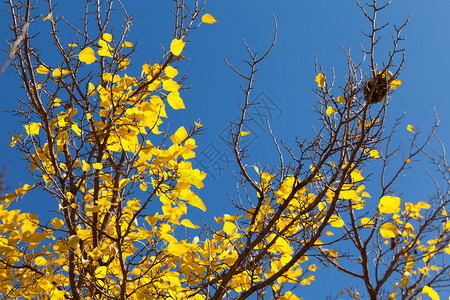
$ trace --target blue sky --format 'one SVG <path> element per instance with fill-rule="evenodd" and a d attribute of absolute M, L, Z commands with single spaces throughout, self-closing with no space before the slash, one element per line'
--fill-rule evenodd
<path fill-rule="evenodd" d="M 256 75 L 256 84 L 252 99 L 260 96 L 268 106 L 259 113 L 267 115 L 273 130 L 279 140 L 292 144 L 295 136 L 308 139 L 312 133 L 312 126 L 318 118 L 311 109 L 315 102 L 314 55 L 328 73 L 333 67 L 338 81 L 342 80 L 345 69 L 344 49 L 351 48 L 356 60 L 361 58 L 360 45 L 367 47 L 367 40 L 360 32 L 369 26 L 354 1 L 291 1 L 231 0 L 227 1 L 209 0 L 205 10 L 220 21 L 213 25 L 204 24 L 192 34 L 183 55 L 189 58 L 181 68 L 189 73 L 188 85 L 195 85 L 197 89 L 189 90 L 184 96 L 186 111 L 169 111 L 172 128 L 200 119 L 207 129 L 204 135 L 197 138 L 198 152 L 215 150 L 214 163 L 205 166 L 211 170 L 200 195 L 209 210 L 199 218 L 208 220 L 228 212 L 230 204 L 226 194 L 235 195 L 236 184 L 232 172 L 236 168 L 233 163 L 227 163 L 227 158 L 232 159 L 231 154 L 220 138 L 230 121 L 239 115 L 237 103 L 243 99 L 239 85 L 243 83 L 224 63 L 224 58 L 237 67 L 245 67 L 241 60 L 247 56 L 242 41 L 244 37 L 253 50 L 263 54 L 273 38 L 273 23 L 270 11 L 274 12 L 278 22 L 278 39 L 275 47 Z M 379 22 L 388 21 L 390 25 L 384 33 L 379 52 L 380 59 L 387 54 L 385 46 L 390 46 L 393 24 L 402 24 L 411 12 L 412 19 L 404 31 L 405 41 L 401 44 L 406 50 L 406 61 L 400 77 L 403 82 L 390 101 L 389 117 L 393 119 L 405 113 L 404 124 L 412 124 L 424 131 L 432 126 L 435 106 L 441 122 L 439 134 L 446 146 L 450 145 L 450 119 L 446 117 L 450 109 L 449 91 L 450 37 L 447 32 L 450 27 L 450 2 L 441 0 L 431 1 L 398 1 L 393 2 L 379 17 Z M 138 52 L 132 59 L 137 76 L 140 72 L 140 65 L 161 55 L 161 44 L 167 46 L 172 38 L 171 1 L 155 5 L 153 1 L 129 1 L 128 12 L 134 16 L 133 25 L 128 41 L 138 42 Z M 8 70 L 0 79 L 2 109 L 0 119 L 0 166 L 8 165 L 7 185 L 12 187 L 33 182 L 17 152 L 7 146 L 10 140 L 9 131 L 22 130 L 22 125 L 10 114 L 3 111 L 16 108 L 18 97 L 23 97 L 17 78 Z M 398 189 L 416 202 L 426 198 L 432 185 L 422 169 L 427 166 L 418 164 L 399 184 Z M 249 146 L 251 157 L 249 163 L 273 163 L 274 151 L 266 130 L 253 122 L 252 132 L 257 136 Z M 328 295 L 350 285 L 349 278 L 331 273 L 304 290 L 316 299 L 323 299 Z M 52 200 L 39 193 L 25 197 L 19 205 L 22 209 L 41 214 L 47 214 L 46 204 L 52 205 Z M 78 1 L 61 1 L 61 15 L 73 18 L 84 11 Z M 5 48 L 4 40 L 11 37 L 7 27 L 10 17 L 2 10 L 0 16 L 1 48 Z M 31 30 L 44 32 L 48 30 L 44 23 L 31 24 Z M 45 58 L 46 49 L 40 49 Z M 219 165 L 225 169 L 217 171 Z"/>

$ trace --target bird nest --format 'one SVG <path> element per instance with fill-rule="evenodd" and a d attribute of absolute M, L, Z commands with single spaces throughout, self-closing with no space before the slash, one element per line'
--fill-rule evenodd
<path fill-rule="evenodd" d="M 374 77 L 367 82 L 364 87 L 364 97 L 367 102 L 371 104 L 378 103 L 384 100 L 387 96 L 390 90 L 389 80 L 383 73 L 379 73 Z"/>

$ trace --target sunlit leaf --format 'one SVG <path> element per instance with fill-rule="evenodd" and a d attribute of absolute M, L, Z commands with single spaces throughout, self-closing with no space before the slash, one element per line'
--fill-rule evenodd
<path fill-rule="evenodd" d="M 217 21 L 213 16 L 209 14 L 206 14 L 202 16 L 202 22 L 209 24 L 212 24 L 217 22 Z"/>
<path fill-rule="evenodd" d="M 197 225 L 194 225 L 191 221 L 187 219 L 183 219 L 180 223 L 184 226 L 188 228 L 197 229 L 201 227 Z"/>
<path fill-rule="evenodd" d="M 94 169 L 99 170 L 103 169 L 103 167 L 102 163 L 93 163 L 92 165 Z"/>
<path fill-rule="evenodd" d="M 180 256 L 184 254 L 189 251 L 189 248 L 184 245 L 180 243 L 170 243 L 167 248 L 167 251 L 171 254 L 175 256 Z"/>
<path fill-rule="evenodd" d="M 163 89 L 170 92 L 174 91 L 178 91 L 180 88 L 179 84 L 176 82 L 172 80 L 165 80 L 163 83 Z"/>
<path fill-rule="evenodd" d="M 414 133 L 414 126 L 409 124 L 407 126 L 407 130 Z"/>
<path fill-rule="evenodd" d="M 246 136 L 250 134 L 250 131 L 241 131 L 240 134 L 242 137 Z"/>
<path fill-rule="evenodd" d="M 133 43 L 129 42 L 123 42 L 121 47 L 124 48 L 133 47 Z"/>
<path fill-rule="evenodd" d="M 369 156 L 372 158 L 377 159 L 380 157 L 378 151 L 374 149 L 370 150 Z"/>
<path fill-rule="evenodd" d="M 325 84 L 325 76 L 321 73 L 319 73 L 315 78 L 316 83 L 317 81 L 318 87 L 319 87 L 323 88 Z"/>
<path fill-rule="evenodd" d="M 52 224 L 54 228 L 59 229 L 64 225 L 64 221 L 60 219 L 56 218 L 54 218 L 51 220 L 51 224 Z"/>
<path fill-rule="evenodd" d="M 380 233 L 383 237 L 387 239 L 390 238 L 394 238 L 400 235 L 400 231 L 396 225 L 392 223 L 389 222 L 384 224 L 380 227 Z"/>
<path fill-rule="evenodd" d="M 24 127 L 28 135 L 38 135 L 41 127 L 42 127 L 42 124 L 40 123 L 32 123 L 24 125 Z"/>
<path fill-rule="evenodd" d="M 175 55 L 177 56 L 180 55 L 186 43 L 187 42 L 181 41 L 183 40 L 174 39 L 171 43 L 170 47 L 170 51 Z"/>
<path fill-rule="evenodd" d="M 14 147 L 16 143 L 16 142 L 24 135 L 21 134 L 13 136 L 9 144 L 9 147 Z"/>
<path fill-rule="evenodd" d="M 79 56 L 80 61 L 84 62 L 89 65 L 90 64 L 96 61 L 98 59 L 95 57 L 95 53 L 94 51 L 91 47 L 87 47 L 80 52 L 78 56 Z"/>
<path fill-rule="evenodd" d="M 52 73 L 52 76 L 55 77 L 59 77 L 67 74 L 71 72 L 67 70 L 62 69 L 64 70 L 58 69 L 54 69 Z"/>
<path fill-rule="evenodd" d="M 178 70 L 171 66 L 167 66 L 165 69 L 165 71 L 166 75 L 170 78 L 173 78 L 177 76 L 179 72 L 178 71 Z"/>
<path fill-rule="evenodd" d="M 42 65 L 40 65 L 36 70 L 37 73 L 42 74 L 47 74 L 50 70 L 50 69 Z"/>
<path fill-rule="evenodd" d="M 361 225 L 364 227 L 372 227 L 376 224 L 375 223 L 371 218 L 369 218 L 366 217 L 361 219 Z"/>
<path fill-rule="evenodd" d="M 107 274 L 107 267 L 105 266 L 100 266 L 96 268 L 95 272 L 95 276 L 98 278 L 105 278 Z"/>
<path fill-rule="evenodd" d="M 341 97 L 343 96 L 338 96 L 336 100 L 341 104 L 345 104 L 346 101 L 345 98 Z"/>
<path fill-rule="evenodd" d="M 168 94 L 167 99 L 168 102 L 171 107 L 176 110 L 181 109 L 185 109 L 185 106 L 183 101 L 179 95 L 180 95 L 178 91 L 173 91 Z"/>
<path fill-rule="evenodd" d="M 52 14 L 50 11 L 50 13 L 42 17 L 43 22 L 44 21 L 53 19 L 52 18 Z"/>
<path fill-rule="evenodd" d="M 104 33 L 102 36 L 102 39 L 108 42 L 112 42 L 112 35 L 108 33 Z"/>
<path fill-rule="evenodd" d="M 401 199 L 400 197 L 388 196 L 382 196 L 379 202 L 378 208 L 381 213 L 388 214 L 392 214 L 397 213 L 400 211 Z"/>
<path fill-rule="evenodd" d="M 332 106 L 328 106 L 326 110 L 327 117 L 328 116 L 329 116 L 336 112 L 336 111 Z"/>
<path fill-rule="evenodd" d="M 427 286 L 424 286 L 422 289 L 422 293 L 430 297 L 431 297 L 432 300 L 439 300 L 440 298 L 436 291 L 434 291 L 431 287 Z"/>

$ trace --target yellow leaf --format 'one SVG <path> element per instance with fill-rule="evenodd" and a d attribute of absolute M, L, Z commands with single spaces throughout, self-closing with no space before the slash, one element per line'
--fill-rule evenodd
<path fill-rule="evenodd" d="M 77 47 L 78 45 L 74 43 L 72 43 L 67 45 L 70 47 Z"/>
<path fill-rule="evenodd" d="M 147 189 L 147 183 L 143 182 L 140 184 L 140 188 L 142 191 L 146 191 Z"/>
<path fill-rule="evenodd" d="M 241 130 L 240 135 L 244 137 L 245 136 L 250 134 L 250 131 L 242 131 Z"/>
<path fill-rule="evenodd" d="M 188 136 L 188 134 L 184 126 L 181 126 L 170 138 L 173 143 L 177 145 L 184 141 Z"/>
<path fill-rule="evenodd" d="M 50 70 L 50 69 L 42 65 L 41 65 L 36 69 L 37 73 L 42 74 L 47 74 Z"/>
<path fill-rule="evenodd" d="M 190 228 L 195 229 L 197 229 L 201 227 L 197 225 L 195 225 L 190 221 L 191 220 L 186 219 L 185 219 L 180 222 L 183 226 Z"/>
<path fill-rule="evenodd" d="M 169 92 L 176 91 L 178 91 L 180 88 L 179 84 L 176 82 L 172 80 L 165 80 L 163 83 L 163 89 Z"/>
<path fill-rule="evenodd" d="M 333 107 L 329 106 L 328 106 L 326 110 L 327 117 L 328 116 L 329 116 L 335 113 L 336 111 Z"/>
<path fill-rule="evenodd" d="M 85 160 L 82 160 L 82 169 L 84 172 L 88 172 L 90 168 L 90 165 L 88 163 L 87 164 Z"/>
<path fill-rule="evenodd" d="M 124 48 L 133 47 L 133 43 L 129 42 L 125 42 L 122 44 L 122 48 Z"/>
<path fill-rule="evenodd" d="M 401 199 L 400 197 L 388 196 L 382 196 L 379 202 L 378 208 L 381 213 L 390 214 L 394 214 L 399 212 L 400 211 Z"/>
<path fill-rule="evenodd" d="M 320 73 L 315 77 L 315 81 L 318 83 L 318 87 L 319 87 L 323 88 L 325 84 L 325 76 L 321 73 Z"/>
<path fill-rule="evenodd" d="M 209 14 L 206 14 L 202 16 L 202 22 L 209 24 L 212 24 L 217 22 L 217 21 L 213 16 Z"/>
<path fill-rule="evenodd" d="M 26 131 L 28 135 L 38 135 L 41 127 L 42 126 L 41 123 L 29 123 L 31 124 L 24 125 Z"/>
<path fill-rule="evenodd" d="M 14 147 L 16 143 L 16 142 L 24 135 L 21 134 L 13 136 L 10 143 L 9 142 L 9 147 Z"/>
<path fill-rule="evenodd" d="M 177 56 L 180 55 L 184 47 L 186 42 L 182 41 L 183 40 L 174 39 L 171 43 L 170 47 L 170 51 L 175 55 Z"/>
<path fill-rule="evenodd" d="M 100 266 L 96 268 L 95 272 L 95 276 L 98 278 L 105 278 L 107 273 L 107 267 L 105 266 Z"/>
<path fill-rule="evenodd" d="M 413 133 L 414 133 L 414 126 L 409 124 L 407 126 L 407 130 Z"/>
<path fill-rule="evenodd" d="M 108 42 L 111 42 L 112 40 L 112 35 L 108 33 L 104 33 L 102 36 L 102 39 Z"/>
<path fill-rule="evenodd" d="M 36 258 L 35 261 L 36 266 L 45 266 L 47 264 L 47 260 L 44 257 L 40 256 Z"/>
<path fill-rule="evenodd" d="M 369 218 L 366 217 L 361 219 L 361 225 L 364 227 L 373 227 L 375 225 L 374 221 L 370 218 Z"/>
<path fill-rule="evenodd" d="M 372 151 L 371 149 L 369 155 L 371 158 L 378 159 L 380 157 L 378 151 L 374 149 Z"/>
<path fill-rule="evenodd" d="M 89 65 L 90 64 L 96 61 L 98 59 L 95 57 L 95 53 L 94 51 L 91 47 L 87 47 L 80 52 L 78 56 L 80 61 L 84 62 Z"/>
<path fill-rule="evenodd" d="M 73 124 L 72 123 L 71 128 L 79 137 L 82 133 L 82 131 L 77 124 Z"/>
<path fill-rule="evenodd" d="M 52 224 L 54 228 L 59 229 L 64 225 L 64 221 L 60 219 L 56 218 L 54 218 L 51 220 L 51 224 Z"/>
<path fill-rule="evenodd" d="M 70 248 L 74 249 L 78 248 L 80 239 L 81 238 L 77 235 L 73 235 L 69 237 L 68 244 Z"/>
<path fill-rule="evenodd" d="M 387 239 L 390 238 L 394 238 L 401 234 L 400 233 L 400 232 L 396 225 L 389 222 L 384 224 L 380 227 L 380 233 L 383 237 Z"/>
<path fill-rule="evenodd" d="M 345 104 L 345 100 L 346 102 L 345 98 L 341 97 L 343 96 L 338 96 L 337 100 L 336 98 L 337 102 L 338 102 L 342 104 Z"/>
<path fill-rule="evenodd" d="M 231 222 L 225 222 L 223 228 L 224 232 L 228 235 L 233 235 L 237 230 L 237 228 L 235 224 Z"/>
<path fill-rule="evenodd" d="M 336 215 L 332 215 L 329 220 L 329 224 L 333 227 L 335 227 L 339 228 L 344 226 L 344 222 L 340 217 Z"/>
<path fill-rule="evenodd" d="M 44 21 L 53 19 L 52 18 L 52 13 L 51 12 L 45 16 L 42 17 L 43 22 Z"/>
<path fill-rule="evenodd" d="M 63 75 L 65 75 L 71 72 L 67 70 L 55 69 L 54 71 L 53 69 L 52 76 L 55 77 L 59 77 Z"/>
<path fill-rule="evenodd" d="M 55 98 L 52 103 L 52 106 L 57 107 L 61 105 L 61 99 L 59 98 Z"/>
<path fill-rule="evenodd" d="M 400 80 L 393 80 L 390 84 L 392 89 L 396 89 L 398 86 L 402 84 L 402 81 Z"/>
<path fill-rule="evenodd" d="M 102 163 L 93 163 L 92 165 L 94 169 L 99 170 L 101 170 L 103 168 Z"/>
<path fill-rule="evenodd" d="M 181 109 L 185 109 L 185 106 L 183 101 L 179 95 L 179 92 L 177 91 L 173 91 L 168 94 L 167 99 L 168 102 L 171 107 L 176 110 Z"/>
<path fill-rule="evenodd" d="M 96 94 L 95 89 L 94 83 L 93 85 L 91 82 L 89 82 L 88 87 L 88 91 L 87 96 L 92 96 Z"/>
<path fill-rule="evenodd" d="M 167 246 L 167 251 L 171 254 L 175 256 L 180 256 L 184 254 L 189 251 L 189 248 L 184 245 L 180 243 L 170 243 L 168 247 Z"/>
<path fill-rule="evenodd" d="M 317 269 L 317 268 L 315 264 L 311 264 L 308 268 L 308 270 L 313 271 L 311 272 L 315 272 Z"/>
<path fill-rule="evenodd" d="M 113 58 L 113 56 L 111 52 L 112 48 L 111 47 L 106 41 L 101 39 L 102 40 L 99 40 L 98 44 L 101 46 L 99 50 L 98 49 L 98 54 L 101 56 L 105 56 Z"/>
<path fill-rule="evenodd" d="M 166 75 L 170 78 L 173 78 L 177 76 L 179 72 L 178 71 L 178 70 L 171 66 L 167 66 L 165 69 L 165 71 Z"/>
<path fill-rule="evenodd" d="M 436 291 L 435 292 L 432 288 L 428 286 L 424 286 L 422 290 L 422 293 L 430 297 L 431 297 L 432 300 L 439 300 L 440 298 Z"/>

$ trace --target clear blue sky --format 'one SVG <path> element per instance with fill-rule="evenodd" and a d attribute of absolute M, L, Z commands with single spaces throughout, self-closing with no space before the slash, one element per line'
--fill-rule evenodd
<path fill-rule="evenodd" d="M 279 32 L 277 44 L 266 61 L 260 66 L 252 99 L 258 95 L 264 98 L 272 114 L 268 116 L 275 134 L 288 144 L 292 144 L 295 136 L 308 139 L 312 132 L 312 125 L 317 119 L 310 108 L 315 104 L 314 55 L 318 54 L 318 61 L 328 73 L 334 66 L 337 79 L 342 80 L 345 70 L 345 57 L 342 48 L 351 48 L 356 58 L 360 58 L 360 44 L 367 46 L 367 40 L 360 32 L 369 26 L 354 1 L 315 1 L 209 0 L 205 10 L 220 21 L 213 25 L 204 24 L 190 36 L 192 41 L 183 53 L 189 59 L 182 68 L 190 71 L 187 84 L 198 86 L 183 95 L 187 111 L 168 111 L 172 129 L 181 124 L 191 124 L 198 117 L 207 128 L 205 134 L 197 139 L 198 153 L 204 151 L 203 161 L 211 171 L 200 194 L 208 209 L 206 214 L 195 213 L 206 221 L 229 212 L 230 204 L 226 194 L 235 195 L 234 164 L 226 161 L 232 158 L 229 150 L 221 141 L 220 137 L 232 119 L 238 116 L 237 103 L 243 99 L 239 86 L 242 83 L 224 63 L 224 57 L 237 67 L 243 67 L 242 60 L 247 55 L 241 39 L 246 38 L 253 50 L 262 53 L 269 46 L 273 36 L 273 22 L 269 12 L 273 10 L 278 22 Z M 393 24 L 402 24 L 411 11 L 413 17 L 403 33 L 406 38 L 402 45 L 406 50 L 406 61 L 400 77 L 403 82 L 391 99 L 389 117 L 394 118 L 406 113 L 404 124 L 412 124 L 426 131 L 433 123 L 433 105 L 437 111 L 441 121 L 439 135 L 450 148 L 450 120 L 447 116 L 450 109 L 449 81 L 450 47 L 450 2 L 441 0 L 431 1 L 395 1 L 380 16 L 380 22 L 389 21 L 391 25 L 385 33 L 383 45 L 390 45 Z M 138 52 L 132 59 L 138 76 L 141 64 L 161 56 L 160 44 L 167 46 L 172 38 L 171 1 L 130 1 L 126 1 L 128 10 L 134 17 L 132 31 L 127 40 L 138 43 Z M 24 97 L 17 78 L 8 70 L 0 79 L 1 96 L 0 129 L 0 166 L 8 165 L 7 183 L 11 188 L 32 181 L 17 151 L 8 147 L 10 131 L 24 129 L 12 115 L 3 111 L 16 108 L 18 97 Z M 300 293 L 308 299 L 321 299 L 351 285 L 351 278 L 331 272 Z M 265 130 L 253 121 L 251 130 L 257 137 L 249 146 L 251 157 L 249 163 L 273 163 L 274 150 Z M 419 166 L 397 187 L 415 202 L 426 199 L 431 183 L 424 175 L 423 166 Z M 53 202 L 44 195 L 36 193 L 25 198 L 19 205 L 24 210 L 46 215 Z M 83 13 L 81 1 L 60 1 L 61 14 L 72 18 Z M 4 40 L 11 37 L 7 27 L 10 19 L 3 9 L 0 15 L 1 48 L 5 48 Z M 49 30 L 42 21 L 31 25 L 31 30 L 45 32 Z M 216 153 L 211 164 L 206 163 L 206 156 L 213 148 Z M 385 54 L 385 49 L 379 49 L 381 58 Z M 47 49 L 41 49 L 44 58 Z M 219 175 L 218 166 L 224 168 Z M 6 57 L 2 53 L 1 62 Z M 370 191 L 373 196 L 377 191 Z"/>

